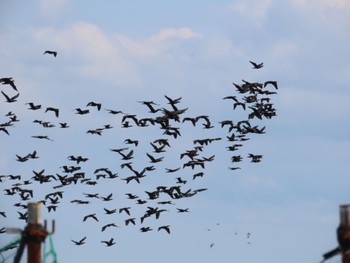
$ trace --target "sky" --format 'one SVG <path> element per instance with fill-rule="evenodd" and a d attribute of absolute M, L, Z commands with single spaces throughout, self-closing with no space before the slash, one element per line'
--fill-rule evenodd
<path fill-rule="evenodd" d="M 349 203 L 349 121 L 350 41 L 350 3 L 345 0 L 279 0 L 126 1 L 38 0 L 32 1 L 0 0 L 0 78 L 12 77 L 20 95 L 15 103 L 8 103 L 2 94 L 0 98 L 0 124 L 9 121 L 7 113 L 11 111 L 20 119 L 7 129 L 10 135 L 0 131 L 0 209 L 7 217 L 0 216 L 0 227 L 25 228 L 26 222 L 17 218 L 25 209 L 14 207 L 15 203 L 38 202 L 54 191 L 64 191 L 56 210 L 51 212 L 43 205 L 42 217 L 48 221 L 48 230 L 55 219 L 56 228 L 52 238 L 59 262 L 180 262 L 271 262 L 321 262 L 323 254 L 337 246 L 336 228 L 339 224 L 339 206 Z M 265 134 L 249 134 L 249 140 L 236 152 L 244 158 L 241 163 L 231 163 L 233 153 L 227 150 L 227 127 L 221 128 L 220 121 L 229 120 L 236 122 L 247 118 L 247 112 L 239 107 L 233 110 L 233 101 L 222 99 L 227 96 L 241 98 L 232 83 L 242 84 L 243 80 L 253 82 L 278 81 L 278 91 L 270 97 L 278 116 L 251 120 L 252 125 L 265 126 Z M 139 118 L 155 117 L 141 101 L 155 101 L 157 108 L 172 109 L 165 96 L 175 99 L 181 97 L 178 107 L 185 110 L 180 118 L 207 115 L 214 129 L 203 129 L 199 123 L 195 126 L 188 122 L 172 122 L 173 127 L 180 127 L 181 135 L 176 138 L 165 134 L 157 126 L 137 127 L 130 118 L 131 128 L 122 128 L 122 116 L 135 115 Z M 70 155 L 86 157 L 90 160 L 78 164 L 86 177 L 98 182 L 94 187 L 81 182 L 54 189 L 60 183 L 52 179 L 47 184 L 33 181 L 34 172 L 42 171 L 46 175 L 64 174 L 62 166 L 75 166 L 75 162 L 68 160 Z M 182 191 L 207 188 L 191 197 L 172 200 L 172 204 L 160 205 L 145 194 L 159 186 L 180 185 L 174 179 L 180 176 L 188 182 L 181 185 Z M 188 159 L 178 156 L 194 147 L 194 139 L 222 138 L 204 147 L 201 157 L 214 156 L 214 160 L 194 169 L 182 166 Z M 153 164 L 156 169 L 147 173 L 140 183 L 121 180 L 134 174 L 131 170 L 121 166 L 124 162 L 119 154 L 109 149 L 128 148 L 125 153 L 133 150 L 132 168 L 138 171 Z M 10 197 L 5 190 L 31 179 L 32 184 L 19 186 L 33 191 L 34 197 L 23 202 L 18 193 Z M 160 138 L 168 138 L 171 146 L 162 153 L 155 153 L 149 143 Z M 166 209 L 157 220 L 153 214 L 141 224 L 139 220 L 148 207 Z M 115 179 L 104 178 L 96 179 L 95 169 L 105 167 L 118 175 Z M 36 150 L 40 158 L 18 163 L 16 155 L 24 156 Z M 1 233 L 0 248 L 17 238 L 15 234 Z M 125 193 L 132 193 L 147 201 L 143 206 L 127 198 Z M 103 130 L 102 135 L 89 134 L 85 131 L 100 128 L 109 123 L 113 128 Z M 246 156 L 251 153 L 264 155 L 260 163 L 252 163 Z M 12 97 L 17 94 L 9 85 L 0 85 L 1 91 Z M 161 162 L 152 164 L 146 153 L 165 159 Z M 41 120 L 54 124 L 54 128 L 45 128 L 33 120 Z M 40 111 L 28 110 L 29 102 L 42 105 Z M 59 108 L 59 119 L 50 111 L 45 113 L 47 107 Z M 126 226 L 124 221 L 130 217 L 137 218 L 136 224 Z M 253 69 L 250 61 L 263 62 L 263 68 Z M 125 144 L 127 138 L 139 140 L 139 146 Z M 89 109 L 89 115 L 76 114 L 76 108 Z M 77 198 L 91 202 L 85 205 L 70 203 Z M 102 103 L 101 110 L 86 104 L 92 101 Z M 101 242 L 112 239 L 117 243 L 109 248 Z M 90 218 L 83 222 L 83 217 L 95 213 L 99 223 Z M 170 235 L 157 227 L 170 225 Z M 104 209 L 117 209 L 116 214 L 106 215 Z M 72 243 L 86 237 L 85 244 L 78 246 Z M 15 251 L 3 253 L 10 262 Z M 118 209 L 130 206 L 130 216 Z M 57 51 L 57 57 L 43 53 L 47 50 Z M 68 122 L 69 128 L 59 128 L 59 122 Z M 98 194 L 99 198 L 88 198 L 83 193 Z M 196 172 L 205 172 L 203 177 L 191 178 Z M 21 175 L 21 180 L 11 180 L 9 175 Z M 31 138 L 39 135 L 48 136 L 50 140 Z M 114 223 L 119 227 L 100 228 L 109 223 Z M 123 111 L 116 115 L 109 114 L 109 109 Z M 178 167 L 182 168 L 173 174 L 165 171 Z M 150 227 L 152 231 L 142 233 L 140 227 Z M 177 208 L 188 209 L 189 213 L 179 213 Z M 231 171 L 227 168 L 238 165 L 241 169 Z M 340 262 L 338 255 L 327 262 Z M 111 192 L 113 201 L 103 201 Z"/>

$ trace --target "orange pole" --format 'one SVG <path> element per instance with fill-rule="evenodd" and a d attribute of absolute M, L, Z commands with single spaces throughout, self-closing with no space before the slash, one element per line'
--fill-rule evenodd
<path fill-rule="evenodd" d="M 41 254 L 42 256 L 41 248 L 41 244 L 45 239 L 48 233 L 41 224 L 41 211 L 40 207 L 41 203 L 30 203 L 28 206 L 28 223 L 26 229 L 25 228 L 27 243 L 27 263 L 41 263 Z"/>
<path fill-rule="evenodd" d="M 342 257 L 342 263 L 350 263 L 350 205 L 341 205 L 340 208 L 340 222 L 339 226 L 337 230 L 337 236 L 339 245 L 340 245 Z"/>

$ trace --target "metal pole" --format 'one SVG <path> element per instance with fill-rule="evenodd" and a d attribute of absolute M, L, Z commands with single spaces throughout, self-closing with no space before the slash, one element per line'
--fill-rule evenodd
<path fill-rule="evenodd" d="M 28 249 L 27 251 L 28 255 L 27 262 L 30 263 L 41 263 L 41 254 L 42 256 L 41 248 L 41 244 L 48 234 L 44 227 L 42 226 L 41 221 L 41 202 L 35 203 L 28 203 L 28 218 L 27 225 L 25 230 L 27 242 Z"/>
<path fill-rule="evenodd" d="M 341 205 L 340 208 L 340 224 L 337 230 L 337 234 L 338 242 L 340 246 L 342 257 L 342 263 L 350 263 L 350 205 Z"/>

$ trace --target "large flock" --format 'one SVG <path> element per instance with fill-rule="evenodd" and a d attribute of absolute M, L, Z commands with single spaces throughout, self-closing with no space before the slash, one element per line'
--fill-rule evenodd
<path fill-rule="evenodd" d="M 244 159 L 252 163 L 260 163 L 264 156 L 260 153 L 250 153 L 244 157 L 241 153 L 241 149 L 252 134 L 265 134 L 265 126 L 256 125 L 256 121 L 264 121 L 277 115 L 270 96 L 276 94 L 278 86 L 276 81 L 254 82 L 243 80 L 240 84 L 233 83 L 233 93 L 221 98 L 234 111 L 243 112 L 246 117 L 237 122 L 234 117 L 216 122 L 208 115 L 189 116 L 188 107 L 181 106 L 182 97 L 174 98 L 164 95 L 165 107 L 154 101 L 138 101 L 147 112 L 147 118 L 118 109 L 112 109 L 98 101 L 87 101 L 85 106 L 72 109 L 73 115 L 88 115 L 92 112 L 115 117 L 115 121 L 97 128 L 85 130 L 85 136 L 103 136 L 106 131 L 118 128 L 127 129 L 139 129 L 138 138 L 124 138 L 122 145 L 115 146 L 115 141 L 106 147 L 105 155 L 112 155 L 118 160 L 113 167 L 100 167 L 100 160 L 93 160 L 88 156 L 72 154 L 63 157 L 68 161 L 58 167 L 46 167 L 44 163 L 40 163 L 41 168 L 28 170 L 25 175 L 0 172 L 1 195 L 12 196 L 14 211 L 0 211 L 0 217 L 7 217 L 8 213 L 18 213 L 18 220 L 27 220 L 27 202 L 41 202 L 49 213 L 56 213 L 65 198 L 66 192 L 76 188 L 80 190 L 79 198 L 68 200 L 73 206 L 87 206 L 94 202 L 101 202 L 101 210 L 82 215 L 81 222 L 96 221 L 98 231 L 108 232 L 111 228 L 137 226 L 140 232 L 157 231 L 170 234 L 172 230 L 170 224 L 159 224 L 156 228 L 149 225 L 150 220 L 156 221 L 171 210 L 178 214 L 188 213 L 191 209 L 178 204 L 179 200 L 190 198 L 209 189 L 210 185 L 206 187 L 196 187 L 196 182 L 206 175 L 206 167 L 216 159 L 222 152 L 207 154 L 206 148 L 220 141 L 226 143 L 223 151 L 231 153 L 227 173 L 235 173 L 235 170 L 241 169 L 240 164 Z M 12 77 L 1 77 L 0 82 L 3 99 L 2 103 L 27 105 L 28 111 L 42 112 L 43 119 L 32 118 L 31 123 L 41 130 L 42 134 L 33 134 L 28 130 L 28 140 L 41 140 L 49 144 L 55 144 L 55 138 L 48 135 L 48 130 L 73 129 L 75 124 L 63 121 L 60 114 L 60 109 L 48 105 L 44 106 L 34 101 L 20 102 L 20 89 Z M 159 166 L 166 158 L 167 151 L 181 140 L 183 126 L 195 128 L 197 136 L 201 136 L 201 131 L 217 128 L 225 132 L 225 136 L 199 138 L 192 141 L 183 152 L 176 153 L 176 159 L 170 163 L 175 166 L 166 168 Z M 12 135 L 22 118 L 14 111 L 0 113 L 0 141 L 4 141 Z M 18 153 L 13 157 L 15 164 L 19 166 L 40 158 L 44 153 L 34 149 L 30 152 L 23 153 L 19 148 Z M 120 190 L 126 185 L 135 185 L 135 191 L 123 192 L 124 199 L 115 198 L 117 192 L 103 193 L 102 182 L 118 185 Z M 156 174 L 167 174 L 167 179 L 172 178 L 172 183 L 158 185 L 150 189 L 149 182 L 143 187 L 143 180 L 152 180 Z M 157 129 L 159 136 L 154 140 L 145 142 L 142 135 L 146 127 Z M 137 161 L 141 153 L 137 151 L 141 143 L 148 150 L 143 157 L 149 165 L 140 169 Z M 80 237 L 70 237 L 72 244 L 83 245 L 89 238 L 84 235 Z M 111 234 L 110 238 L 99 241 L 109 247 L 116 244 L 115 235 Z M 260 70 L 264 65 L 250 61 L 254 70 Z M 48 50 L 43 54 L 57 57 L 57 52 Z M 0 225 L 0 234 L 5 233 L 8 226 Z M 101 216 L 110 218 L 110 223 L 102 223 Z M 92 163 L 93 170 L 83 167 L 87 163 Z M 44 120 L 49 114 L 56 122 Z M 142 208 L 142 214 L 134 213 Z M 124 216 L 117 219 L 112 216 Z M 122 200 L 128 201 L 126 206 Z M 0 151 L 7 152 L 2 147 Z"/>

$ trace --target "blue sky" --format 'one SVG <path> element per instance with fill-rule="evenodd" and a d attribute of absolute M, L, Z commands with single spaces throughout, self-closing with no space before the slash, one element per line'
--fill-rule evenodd
<path fill-rule="evenodd" d="M 2 0 L 0 4 L 0 78 L 13 77 L 20 94 L 17 103 L 5 103 L 5 96 L 0 98 L 0 123 L 7 121 L 6 113 L 14 111 L 21 121 L 9 128 L 10 136 L 0 132 L 0 175 L 21 174 L 22 181 L 32 178 L 34 171 L 45 169 L 45 174 L 61 173 L 60 166 L 75 164 L 67 160 L 68 155 L 80 155 L 90 158 L 82 167 L 88 177 L 94 178 L 93 169 L 106 166 L 119 175 L 118 179 L 100 181 L 95 187 L 78 184 L 62 188 L 64 196 L 56 211 L 49 213 L 44 206 L 43 217 L 48 220 L 55 219 L 57 227 L 53 238 L 59 262 L 164 262 L 272 262 L 320 262 L 323 254 L 337 245 L 335 232 L 339 222 L 339 205 L 348 203 L 349 137 L 349 87 L 350 4 L 344 0 L 322 0 L 176 1 L 77 1 L 59 0 L 16 1 Z M 144 223 L 154 231 L 140 233 L 140 222 L 135 226 L 124 226 L 125 214 L 105 215 L 103 208 L 109 209 L 130 206 L 132 216 L 139 217 L 147 208 L 125 198 L 126 191 L 145 197 L 145 191 L 162 184 L 174 184 L 174 175 L 165 173 L 165 168 L 175 168 L 182 165 L 179 154 L 193 147 L 193 139 L 225 137 L 228 131 L 220 128 L 219 121 L 230 119 L 237 121 L 246 118 L 242 110 L 232 110 L 232 103 L 221 98 L 237 94 L 231 82 L 242 83 L 242 79 L 253 82 L 278 81 L 278 94 L 271 97 L 278 116 L 255 123 L 266 128 L 266 134 L 251 136 L 240 152 L 244 158 L 240 170 L 230 172 L 230 153 L 226 149 L 227 142 L 223 140 L 205 147 L 204 157 L 215 155 L 215 160 L 206 166 L 203 178 L 191 179 L 196 170 L 182 169 L 178 174 L 189 180 L 184 189 L 209 188 L 191 198 L 176 200 L 158 220 L 151 218 Z M 164 96 L 181 99 L 181 107 L 188 108 L 184 116 L 208 115 L 215 128 L 206 130 L 181 122 L 181 137 L 171 141 L 171 148 L 163 155 L 165 160 L 140 183 L 126 184 L 120 179 L 132 174 L 121 167 L 120 156 L 109 151 L 110 148 L 128 147 L 135 150 L 133 165 L 137 171 L 150 164 L 145 154 L 152 151 L 148 142 L 163 136 L 159 128 L 121 128 L 121 116 L 109 115 L 105 109 L 121 110 L 126 113 L 144 117 L 152 116 L 140 101 L 152 100 L 164 107 L 169 107 Z M 0 217 L 0 227 L 24 227 L 13 204 L 20 201 L 19 195 L 7 196 L 3 190 L 18 182 L 5 177 L 1 185 L 0 211 L 6 211 L 6 218 Z M 98 193 L 103 196 L 113 193 L 113 201 L 92 200 L 90 205 L 76 205 L 69 202 L 74 199 L 85 199 L 82 193 Z M 25 187 L 34 190 L 34 202 L 51 192 L 55 182 L 40 184 L 36 182 Z M 71 127 L 67 129 L 44 129 L 33 122 L 36 118 L 54 123 L 67 122 Z M 103 108 L 100 112 L 89 106 L 90 114 L 83 116 L 75 114 L 75 108 L 85 108 L 89 101 L 101 102 Z M 16 154 L 24 155 L 36 149 L 40 158 L 23 163 L 16 162 Z M 86 134 L 87 130 L 101 127 L 109 122 L 114 128 L 104 131 L 102 136 Z M 263 154 L 262 163 L 250 163 L 246 156 L 250 152 Z M 42 110 L 50 106 L 60 108 L 60 119 Z M 101 222 L 81 221 L 88 213 L 96 213 Z M 28 101 L 43 105 L 41 111 L 28 111 Z M 137 148 L 123 143 L 126 138 L 138 139 L 141 143 Z M 0 247 L 14 239 L 13 235 L 1 234 Z M 117 244 L 108 248 L 99 241 L 113 238 Z M 101 231 L 101 226 L 112 222 L 121 227 Z M 32 135 L 49 135 L 54 141 L 32 139 Z M 171 225 L 171 235 L 156 229 L 161 225 Z M 264 68 L 253 70 L 250 61 L 264 62 Z M 75 246 L 70 239 L 78 240 L 87 237 L 85 246 Z M 9 85 L 0 85 L 1 91 L 15 95 Z M 57 58 L 42 53 L 46 50 L 57 50 Z M 190 213 L 178 214 L 175 208 L 189 208 Z M 339 257 L 329 262 L 340 262 Z"/>

